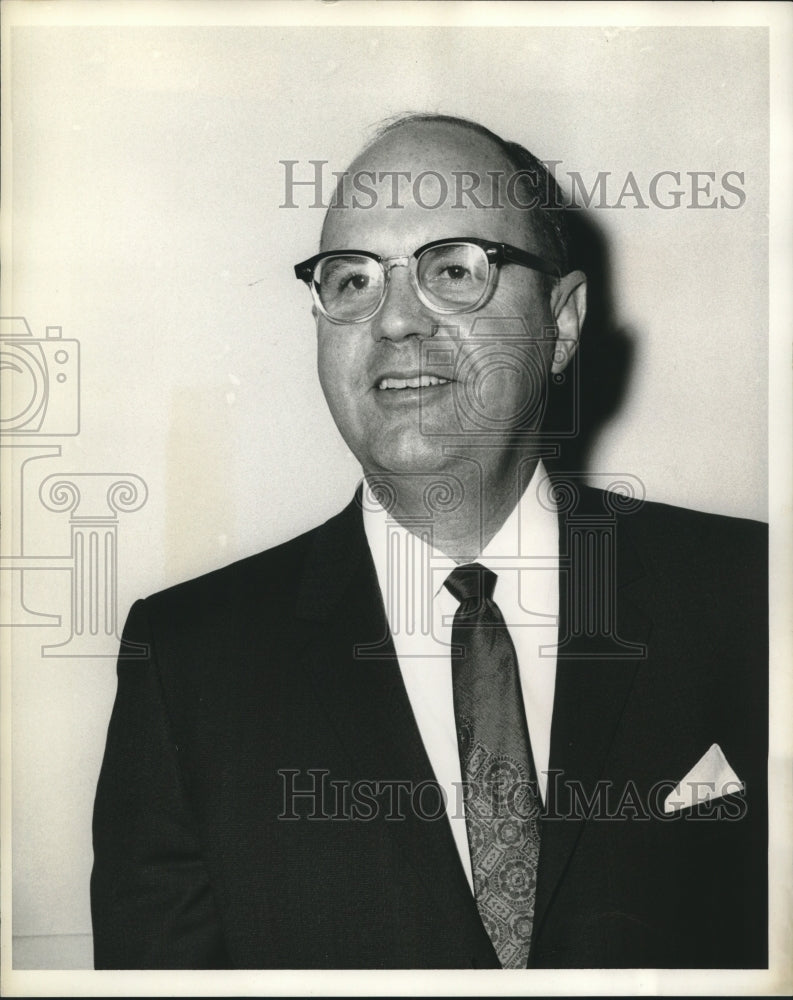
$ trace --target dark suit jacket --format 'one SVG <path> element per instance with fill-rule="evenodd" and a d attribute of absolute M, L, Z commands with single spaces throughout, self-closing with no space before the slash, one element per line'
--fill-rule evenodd
<path fill-rule="evenodd" d="M 119 684 L 96 798 L 91 895 L 97 968 L 259 968 L 498 967 L 444 816 L 395 804 L 394 780 L 418 786 L 434 779 L 401 678 L 356 502 L 326 524 L 278 547 L 134 604 L 124 640 L 148 645 L 149 656 L 119 658 Z M 560 642 L 550 755 L 552 773 L 542 828 L 531 965 L 538 967 L 764 967 L 767 962 L 767 619 L 765 526 L 651 503 L 624 514 L 615 496 L 584 488 L 573 509 L 560 513 L 562 548 Z M 662 800 L 714 743 L 718 743 L 746 790 L 669 816 L 662 813 Z M 356 818 L 332 781 L 369 793 Z M 592 586 L 593 558 L 601 575 Z"/>

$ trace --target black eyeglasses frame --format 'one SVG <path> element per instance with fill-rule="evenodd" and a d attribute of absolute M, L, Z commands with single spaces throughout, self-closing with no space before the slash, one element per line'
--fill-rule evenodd
<path fill-rule="evenodd" d="M 314 279 L 316 264 L 333 257 L 358 256 L 370 259 L 382 266 L 392 261 L 409 261 L 411 257 L 417 261 L 425 252 L 443 245 L 468 243 L 479 247 L 484 251 L 490 266 L 490 274 L 486 288 L 480 300 L 465 309 L 439 309 L 426 300 L 416 281 L 417 292 L 426 305 L 434 311 L 452 314 L 474 311 L 486 301 L 492 290 L 494 271 L 506 263 L 517 264 L 559 279 L 562 274 L 557 266 L 535 254 L 509 244 L 473 237 L 447 237 L 423 244 L 410 255 L 385 258 L 371 251 L 352 249 L 331 250 L 319 253 L 294 266 L 295 277 L 306 283 L 310 290 L 316 306 L 330 321 L 341 325 L 368 321 L 380 309 L 385 298 L 389 269 L 384 268 L 386 278 L 381 299 L 376 308 L 361 318 L 339 320 L 328 314 L 320 299 Z M 415 269 L 410 269 L 415 282 Z"/>

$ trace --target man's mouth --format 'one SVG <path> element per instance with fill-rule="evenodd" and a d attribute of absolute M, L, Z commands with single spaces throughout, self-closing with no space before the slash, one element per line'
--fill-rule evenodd
<path fill-rule="evenodd" d="M 377 390 L 389 390 L 422 389 L 448 384 L 451 380 L 434 375 L 420 375 L 422 376 L 404 377 L 383 377 L 376 384 Z"/>

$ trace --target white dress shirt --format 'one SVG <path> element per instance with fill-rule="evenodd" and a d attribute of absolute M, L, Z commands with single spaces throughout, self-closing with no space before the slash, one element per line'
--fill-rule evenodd
<path fill-rule="evenodd" d="M 429 522 L 410 531 L 391 517 L 364 486 L 364 528 L 375 566 L 404 683 L 423 743 L 436 777 L 447 797 L 447 814 L 469 884 L 473 884 L 461 788 L 461 772 L 454 715 L 450 647 L 452 625 L 458 602 L 443 584 L 457 563 L 432 546 Z M 540 460 L 530 482 L 513 511 L 476 560 L 498 575 L 493 598 L 503 615 L 516 650 L 525 711 L 540 794 L 545 801 L 556 668 L 555 648 L 558 631 L 558 521 L 550 490 L 541 488 L 546 473 Z"/>

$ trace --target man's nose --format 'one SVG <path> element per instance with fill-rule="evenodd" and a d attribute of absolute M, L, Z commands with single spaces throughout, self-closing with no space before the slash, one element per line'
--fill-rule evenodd
<path fill-rule="evenodd" d="M 427 337 L 431 336 L 434 321 L 432 312 L 426 308 L 419 298 L 413 285 L 408 268 L 403 266 L 396 266 L 391 269 L 383 304 L 372 320 L 372 334 L 375 340 L 385 339 L 400 341 L 410 336 Z"/>

